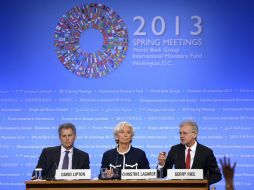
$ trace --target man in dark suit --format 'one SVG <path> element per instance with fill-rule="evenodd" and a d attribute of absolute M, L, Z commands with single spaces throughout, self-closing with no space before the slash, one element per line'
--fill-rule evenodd
<path fill-rule="evenodd" d="M 159 162 L 158 164 L 158 168 L 163 168 L 163 176 L 165 177 L 167 174 L 167 169 L 172 169 L 173 165 L 177 169 L 203 169 L 204 177 L 208 179 L 209 185 L 217 182 L 221 180 L 222 176 L 215 157 L 212 150 L 206 146 L 202 145 L 197 142 L 198 128 L 197 124 L 193 121 L 188 120 L 180 123 L 180 132 L 179 130 L 181 144 L 176 145 L 172 146 L 167 156 L 165 152 L 161 152 L 158 158 Z"/>
<path fill-rule="evenodd" d="M 64 123 L 66 124 L 61 124 L 58 129 L 59 138 L 61 142 L 60 146 L 45 148 L 42 152 L 39 158 L 38 164 L 37 164 L 36 168 L 42 168 L 42 177 L 45 179 L 54 179 L 56 169 L 89 169 L 90 167 L 89 156 L 87 153 L 80 150 L 74 147 L 74 142 L 76 138 L 76 129 L 74 125 L 70 123 Z M 33 175 L 34 177 L 34 172 Z"/>

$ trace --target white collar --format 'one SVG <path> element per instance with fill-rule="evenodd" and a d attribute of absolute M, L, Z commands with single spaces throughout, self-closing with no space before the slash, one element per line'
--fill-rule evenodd
<path fill-rule="evenodd" d="M 186 150 L 187 149 L 190 148 L 192 152 L 195 152 L 197 147 L 197 141 L 196 141 L 193 146 L 189 147 L 185 145 Z"/>
<path fill-rule="evenodd" d="M 68 152 L 72 154 L 73 152 L 73 146 L 72 148 L 68 150 L 66 149 L 61 145 L 61 153 L 65 152 L 66 151 L 70 151 Z"/>
<path fill-rule="evenodd" d="M 117 152 L 122 155 L 123 155 L 129 152 L 131 147 L 131 145 L 130 143 L 128 150 L 125 152 L 119 152 L 119 144 L 117 147 Z"/>

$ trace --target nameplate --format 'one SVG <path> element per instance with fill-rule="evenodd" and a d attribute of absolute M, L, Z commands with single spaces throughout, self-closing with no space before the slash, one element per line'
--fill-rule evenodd
<path fill-rule="evenodd" d="M 157 178 L 157 170 L 155 169 L 122 169 L 121 172 L 121 179 L 153 179 Z"/>
<path fill-rule="evenodd" d="M 168 169 L 167 172 L 167 178 L 170 179 L 203 179 L 203 170 L 201 169 Z"/>
<path fill-rule="evenodd" d="M 72 180 L 87 179 L 91 179 L 91 169 L 70 169 L 66 170 L 67 169 L 63 170 L 56 170 L 55 179 L 58 180 Z"/>

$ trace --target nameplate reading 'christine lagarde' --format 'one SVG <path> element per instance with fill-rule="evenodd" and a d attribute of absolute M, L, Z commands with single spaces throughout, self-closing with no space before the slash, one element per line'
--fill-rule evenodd
<path fill-rule="evenodd" d="M 67 169 L 69 170 L 63 169 L 65 170 L 56 170 L 55 179 L 58 180 L 72 180 L 87 179 L 91 179 L 91 169 Z"/>
<path fill-rule="evenodd" d="M 203 179 L 203 170 L 201 169 L 168 169 L 167 172 L 167 179 Z"/>
<path fill-rule="evenodd" d="M 155 169 L 122 169 L 121 174 L 121 179 L 156 179 L 157 177 L 157 170 Z"/>

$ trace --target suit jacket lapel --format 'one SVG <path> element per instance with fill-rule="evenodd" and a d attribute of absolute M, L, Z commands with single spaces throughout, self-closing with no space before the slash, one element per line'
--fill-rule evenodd
<path fill-rule="evenodd" d="M 61 146 L 58 146 L 56 150 L 55 159 L 55 161 L 54 161 L 56 165 L 57 166 L 55 166 L 57 170 L 60 160 L 61 152 Z"/>
<path fill-rule="evenodd" d="M 192 166 L 191 168 L 193 169 L 197 169 L 198 167 L 197 168 L 198 164 L 198 155 L 200 155 L 199 150 L 200 152 L 200 147 L 198 142 L 197 144 L 196 150 L 195 154 Z"/>
<path fill-rule="evenodd" d="M 180 168 L 178 169 L 185 169 L 186 168 L 185 159 L 185 146 L 181 144 L 181 148 L 179 153 L 180 155 L 179 156 Z"/>
<path fill-rule="evenodd" d="M 78 167 L 76 166 L 78 162 L 78 158 L 77 154 L 76 156 L 77 152 L 75 148 L 73 148 L 73 152 L 72 161 L 72 169 L 76 169 Z"/>

